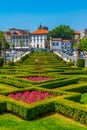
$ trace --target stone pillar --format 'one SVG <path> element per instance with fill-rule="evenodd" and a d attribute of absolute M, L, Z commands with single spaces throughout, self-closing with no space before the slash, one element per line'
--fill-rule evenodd
<path fill-rule="evenodd" d="M 52 37 L 50 37 L 50 50 L 52 50 Z"/>

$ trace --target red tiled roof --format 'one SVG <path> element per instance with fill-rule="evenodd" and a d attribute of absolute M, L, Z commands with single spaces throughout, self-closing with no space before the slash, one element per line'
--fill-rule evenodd
<path fill-rule="evenodd" d="M 52 38 L 52 41 L 61 41 L 63 39 L 59 38 Z"/>
<path fill-rule="evenodd" d="M 35 35 L 36 34 L 48 34 L 48 30 L 44 29 L 40 29 L 42 30 L 35 30 L 37 31 L 30 33 L 33 34 Z"/>
<path fill-rule="evenodd" d="M 80 35 L 80 32 L 79 31 L 75 31 L 74 34 L 79 35 Z"/>
<path fill-rule="evenodd" d="M 70 40 L 62 40 L 62 42 L 68 42 L 69 44 Z"/>

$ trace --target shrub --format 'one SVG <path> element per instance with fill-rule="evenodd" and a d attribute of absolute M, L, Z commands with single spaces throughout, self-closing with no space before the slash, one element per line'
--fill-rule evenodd
<path fill-rule="evenodd" d="M 0 113 L 4 112 L 6 109 L 6 102 L 4 101 L 0 101 Z"/>
<path fill-rule="evenodd" d="M 87 107 L 85 107 L 78 103 L 78 104 L 74 102 L 62 99 L 61 98 L 59 102 L 59 100 L 55 102 L 55 111 L 68 117 L 72 118 L 77 121 L 78 121 L 83 124 L 87 124 Z"/>
<path fill-rule="evenodd" d="M 21 61 L 24 62 L 28 57 L 29 59 L 29 54 L 24 55 L 26 56 L 21 57 Z"/>
<path fill-rule="evenodd" d="M 2 58 L 0 58 L 0 67 L 2 67 L 4 62 L 4 59 Z"/>
<path fill-rule="evenodd" d="M 77 59 L 77 66 L 81 68 L 84 68 L 85 64 L 85 59 Z"/>
<path fill-rule="evenodd" d="M 74 64 L 74 62 L 70 61 L 71 62 L 67 62 L 68 67 L 69 66 L 73 66 Z"/>
<path fill-rule="evenodd" d="M 55 111 L 54 102 L 55 101 L 51 101 L 47 100 L 48 101 L 45 100 L 41 102 L 30 105 L 28 105 L 24 103 L 18 102 L 20 101 L 15 101 L 11 99 L 10 98 L 7 102 L 7 111 L 12 112 L 10 113 L 14 113 L 18 115 L 27 120 L 31 120 L 36 118 L 40 116 L 42 116 L 47 113 L 54 112 Z"/>
<path fill-rule="evenodd" d="M 7 65 L 14 66 L 16 64 L 12 61 L 10 59 L 7 63 Z"/>
<path fill-rule="evenodd" d="M 78 82 L 79 79 L 77 78 L 74 78 L 70 79 L 65 79 L 61 81 L 62 80 L 59 81 L 51 82 L 44 84 L 42 84 L 38 87 L 49 88 L 50 89 L 59 87 L 70 84 Z"/>

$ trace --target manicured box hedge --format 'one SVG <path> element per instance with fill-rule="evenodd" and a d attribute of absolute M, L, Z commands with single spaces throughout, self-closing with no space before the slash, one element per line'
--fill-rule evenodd
<path fill-rule="evenodd" d="M 41 116 L 45 116 L 43 115 L 47 113 L 54 112 L 55 110 L 54 103 L 53 99 L 52 101 L 50 100 L 45 100 L 41 102 L 38 102 L 33 104 L 27 105 L 27 104 L 20 101 L 16 101 L 12 99 L 9 99 L 7 102 L 7 111 L 12 113 L 15 114 L 16 114 L 21 117 L 27 120 L 31 120 Z"/>
<path fill-rule="evenodd" d="M 74 78 L 70 79 L 64 79 L 66 80 L 52 82 L 40 85 L 38 86 L 41 87 L 47 88 L 51 89 L 59 87 L 70 84 L 77 83 L 79 79 L 77 78 Z"/>
<path fill-rule="evenodd" d="M 81 58 L 77 59 L 77 66 L 81 68 L 84 68 L 85 66 L 85 59 L 79 59 Z"/>
<path fill-rule="evenodd" d="M 31 87 L 31 86 L 32 85 L 28 84 L 14 80 L 15 79 L 9 79 L 1 78 L 0 76 L 0 82 L 6 84 L 11 85 L 18 88 Z"/>
<path fill-rule="evenodd" d="M 78 121 L 83 124 L 87 124 L 87 106 L 85 105 L 83 106 L 79 103 L 77 103 L 63 99 L 59 99 L 61 100 L 57 100 L 55 104 L 55 111 L 67 117 L 73 118 L 74 120 Z"/>
<path fill-rule="evenodd" d="M 78 92 L 82 93 L 87 92 L 87 84 L 76 84 L 78 85 L 73 85 L 69 87 L 65 87 L 65 88 L 61 90 L 63 90 L 71 92 Z"/>

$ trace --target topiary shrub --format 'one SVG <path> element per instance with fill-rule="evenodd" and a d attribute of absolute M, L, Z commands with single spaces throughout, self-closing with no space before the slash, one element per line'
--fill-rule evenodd
<path fill-rule="evenodd" d="M 81 58 L 77 59 L 77 66 L 81 68 L 84 68 L 85 66 L 85 60 L 83 59 L 79 59 Z"/>
<path fill-rule="evenodd" d="M 74 62 L 72 61 L 68 62 L 67 63 L 68 66 L 73 66 L 74 64 Z"/>
<path fill-rule="evenodd" d="M 4 62 L 4 59 L 2 58 L 0 58 L 0 67 L 2 67 Z"/>
<path fill-rule="evenodd" d="M 29 54 L 24 55 L 26 56 L 21 57 L 21 61 L 24 62 L 28 57 L 29 59 Z"/>
<path fill-rule="evenodd" d="M 16 64 L 12 61 L 10 59 L 7 63 L 7 65 L 14 66 Z"/>

